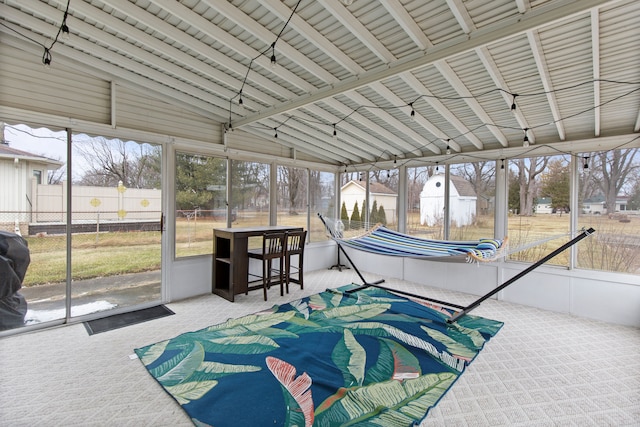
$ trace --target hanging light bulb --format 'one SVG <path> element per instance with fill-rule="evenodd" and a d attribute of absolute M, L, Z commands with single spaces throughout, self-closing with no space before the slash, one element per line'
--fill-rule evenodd
<path fill-rule="evenodd" d="M 242 95 L 242 88 L 239 92 L 238 97 L 239 95 L 238 101 L 238 105 L 239 109 L 238 113 L 240 114 L 244 114 L 246 110 L 246 105 L 245 107 L 244 101 Z"/>
<path fill-rule="evenodd" d="M 276 60 L 275 51 L 275 42 L 274 42 L 271 47 L 272 47 L 272 54 L 270 60 L 272 69 L 273 68 L 275 68 L 277 64 Z"/>
<path fill-rule="evenodd" d="M 519 94 L 512 94 L 513 98 L 512 104 L 511 107 L 511 112 L 515 114 L 516 106 L 515 100 L 518 95 Z"/>
<path fill-rule="evenodd" d="M 394 166 L 397 162 L 397 155 L 394 155 Z"/>
<path fill-rule="evenodd" d="M 450 139 L 447 139 L 446 154 L 449 155 L 451 154 L 451 150 L 449 145 Z"/>
<path fill-rule="evenodd" d="M 70 35 L 69 33 L 69 29 L 67 25 L 66 20 L 68 15 L 67 12 L 65 12 L 61 26 L 61 36 L 63 40 L 68 40 Z"/>
<path fill-rule="evenodd" d="M 42 59 L 43 64 L 45 68 L 50 68 L 50 67 L 52 60 L 52 56 L 50 51 L 47 47 L 46 49 L 45 47 Z"/>
<path fill-rule="evenodd" d="M 337 137 L 336 124 L 333 124 L 333 139 L 337 139 Z"/>
<path fill-rule="evenodd" d="M 504 167 L 504 159 L 501 159 L 501 165 L 500 169 L 502 169 L 503 171 Z"/>
<path fill-rule="evenodd" d="M 524 131 L 523 147 L 529 147 L 529 139 L 527 135 L 528 128 L 525 128 Z"/>
<path fill-rule="evenodd" d="M 589 164 L 588 163 L 589 157 L 587 156 L 585 156 L 584 159 L 583 169 L 587 169 L 589 168 Z"/>
<path fill-rule="evenodd" d="M 63 23 L 61 27 L 61 36 L 63 40 L 67 40 L 70 38 L 69 29 L 65 22 Z"/>
<path fill-rule="evenodd" d="M 274 128 L 274 133 L 275 131 L 274 136 L 274 138 L 277 139 L 278 137 L 278 135 L 277 128 Z"/>
<path fill-rule="evenodd" d="M 437 174 L 439 170 L 438 162 L 436 162 L 436 166 L 435 171 Z"/>
<path fill-rule="evenodd" d="M 409 105 L 411 108 L 410 116 L 412 120 L 413 119 L 415 118 L 415 111 L 413 107 L 413 103 L 410 103 Z"/>

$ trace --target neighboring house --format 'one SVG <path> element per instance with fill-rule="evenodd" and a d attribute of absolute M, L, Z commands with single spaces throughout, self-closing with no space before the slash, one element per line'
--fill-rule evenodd
<path fill-rule="evenodd" d="M 55 171 L 65 164 L 60 161 L 37 155 L 13 148 L 3 142 L 0 146 L 0 180 L 3 189 L 0 193 L 0 212 L 6 212 L 0 216 L 0 223 L 19 221 L 20 223 L 31 219 L 5 214 L 9 212 L 20 212 L 20 216 L 25 216 L 33 209 L 33 192 L 36 185 L 48 185 L 48 171 Z"/>
<path fill-rule="evenodd" d="M 396 208 L 397 210 L 397 193 L 382 184 L 370 182 L 369 188 L 370 192 L 370 197 L 368 210 L 370 211 L 375 200 L 378 207 L 383 206 L 386 218 L 388 223 L 395 223 L 397 220 Z M 351 217 L 355 203 L 358 202 L 358 209 L 361 210 L 366 196 L 366 183 L 363 181 L 357 181 L 351 180 L 341 188 L 341 200 L 345 204 L 349 217 Z"/>
<path fill-rule="evenodd" d="M 476 215 L 477 196 L 471 184 L 461 177 L 453 175 L 450 176 L 450 214 L 451 222 L 458 226 L 463 226 L 472 224 Z M 443 221 L 444 217 L 445 195 L 445 176 L 442 174 L 436 174 L 429 178 L 425 184 L 420 195 L 420 221 L 421 225 L 433 226 Z"/>
<path fill-rule="evenodd" d="M 537 214 L 549 214 L 553 213 L 552 203 L 552 199 L 548 197 L 541 197 L 543 198 L 538 198 L 536 199 L 535 212 Z"/>
<path fill-rule="evenodd" d="M 605 207 L 606 203 L 604 196 L 596 196 L 592 198 L 586 199 L 582 202 L 582 213 L 589 214 L 608 214 L 618 212 L 623 212 L 627 210 L 628 197 L 624 196 L 619 196 L 616 198 L 615 207 L 613 210 L 609 210 Z"/>

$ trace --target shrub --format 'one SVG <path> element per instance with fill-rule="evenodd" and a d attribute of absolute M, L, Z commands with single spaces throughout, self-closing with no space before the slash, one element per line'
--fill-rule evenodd
<path fill-rule="evenodd" d="M 356 202 L 354 203 L 354 207 L 350 220 L 350 227 L 351 229 L 360 228 L 360 223 L 361 219 L 359 211 L 358 203 Z"/>
<path fill-rule="evenodd" d="M 383 205 L 380 205 L 377 215 L 377 221 L 383 225 L 387 225 L 386 213 L 384 209 Z"/>
<path fill-rule="evenodd" d="M 341 209 L 341 214 L 340 218 L 343 223 L 345 231 L 349 229 L 349 218 L 345 202 L 343 201 Z"/>

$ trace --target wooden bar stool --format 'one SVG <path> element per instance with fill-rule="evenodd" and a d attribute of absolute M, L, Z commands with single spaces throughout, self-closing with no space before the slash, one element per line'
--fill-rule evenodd
<path fill-rule="evenodd" d="M 262 286 L 264 294 L 264 300 L 267 301 L 267 291 L 272 284 L 273 260 L 279 260 L 278 268 L 280 279 L 280 295 L 284 296 L 283 285 L 285 283 L 283 270 L 285 250 L 285 233 L 265 233 L 263 236 L 263 244 L 261 249 L 251 250 L 248 251 L 248 257 L 262 261 Z M 249 287 L 246 292 L 248 294 Z"/>
<path fill-rule="evenodd" d="M 285 268 L 286 288 L 287 294 L 289 291 L 289 283 L 292 282 L 300 284 L 301 289 L 303 289 L 303 271 L 304 253 L 307 231 L 305 230 L 298 231 L 289 231 L 285 233 L 286 244 L 285 247 Z M 294 256 L 298 254 L 298 261 L 297 266 L 292 266 L 292 256 Z M 291 276 L 297 274 L 297 279 Z"/>

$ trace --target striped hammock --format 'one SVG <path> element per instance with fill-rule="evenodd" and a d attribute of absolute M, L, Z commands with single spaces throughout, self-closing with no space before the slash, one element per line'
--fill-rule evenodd
<path fill-rule="evenodd" d="M 498 240 L 498 239 L 485 238 L 473 241 L 450 241 L 425 239 L 393 231 L 381 225 L 377 225 L 363 235 L 352 238 L 342 238 L 338 228 L 337 233 L 331 233 L 332 237 L 342 245 L 367 252 L 385 255 L 415 258 L 433 258 L 440 261 L 469 262 L 481 261 L 486 262 L 493 261 L 500 257 L 503 250 L 506 246 L 507 239 Z"/>

